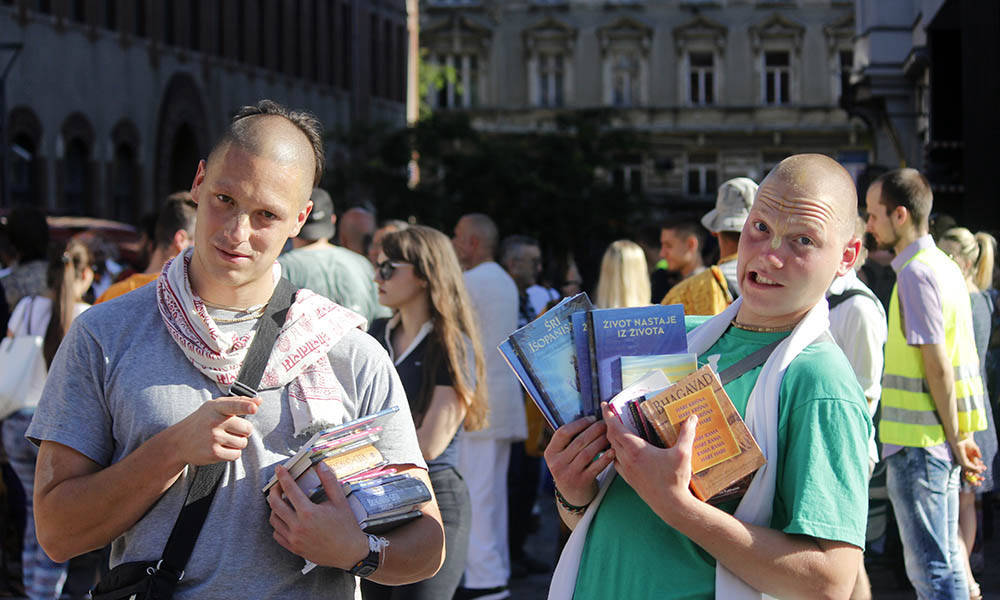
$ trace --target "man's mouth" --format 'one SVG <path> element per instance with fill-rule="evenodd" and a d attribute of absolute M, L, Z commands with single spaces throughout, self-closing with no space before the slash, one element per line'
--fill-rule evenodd
<path fill-rule="evenodd" d="M 759 284 L 766 285 L 776 286 L 780 285 L 779 283 L 766 277 L 755 271 L 750 271 L 750 277 L 752 281 Z"/>
<path fill-rule="evenodd" d="M 235 261 L 243 259 L 247 259 L 251 258 L 247 255 L 226 250 L 222 248 L 216 247 L 216 249 L 223 258 L 228 260 Z"/>

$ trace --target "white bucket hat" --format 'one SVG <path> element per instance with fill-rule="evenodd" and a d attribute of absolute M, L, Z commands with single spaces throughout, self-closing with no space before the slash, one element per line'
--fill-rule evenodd
<path fill-rule="evenodd" d="M 721 185 L 718 190 L 715 208 L 705 215 L 701 220 L 702 225 L 711 232 L 716 233 L 723 231 L 741 232 L 757 192 L 758 185 L 752 180 L 744 176 L 728 180 Z"/>

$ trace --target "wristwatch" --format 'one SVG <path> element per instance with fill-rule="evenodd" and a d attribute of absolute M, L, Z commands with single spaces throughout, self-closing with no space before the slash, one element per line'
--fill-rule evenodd
<path fill-rule="evenodd" d="M 363 578 L 371 576 L 379 567 L 383 558 L 383 550 L 388 544 L 388 540 L 368 533 L 369 551 L 368 555 L 353 566 L 348 572 L 353 575 Z"/>

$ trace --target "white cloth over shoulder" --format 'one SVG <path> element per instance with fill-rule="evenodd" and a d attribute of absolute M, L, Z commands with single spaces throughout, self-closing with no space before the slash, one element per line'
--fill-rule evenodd
<path fill-rule="evenodd" d="M 754 437 L 768 462 L 757 471 L 746 493 L 733 515 L 742 521 L 766 527 L 770 523 L 776 480 L 778 441 L 777 424 L 781 381 L 788 366 L 797 355 L 829 328 L 828 306 L 825 299 L 811 309 L 786 339 L 779 344 L 765 363 L 748 400 L 745 418 L 748 429 Z M 588 529 L 614 475 L 614 470 L 604 471 L 599 479 L 600 491 L 570 536 L 555 571 L 549 593 L 548 600 L 572 600 L 580 561 Z M 709 349 L 725 332 L 737 314 L 742 302 L 742 296 L 721 313 L 689 332 L 687 336 L 689 352 L 700 355 Z M 716 600 L 745 600 L 771 598 L 752 588 L 724 567 L 717 564 L 716 575 Z"/>

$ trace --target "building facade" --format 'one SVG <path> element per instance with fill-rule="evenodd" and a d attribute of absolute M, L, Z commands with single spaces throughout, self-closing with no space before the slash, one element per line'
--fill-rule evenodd
<path fill-rule="evenodd" d="M 421 8 L 421 44 L 427 61 L 454 68 L 455 80 L 426 99 L 435 110 L 468 110 L 478 130 L 501 132 L 543 131 L 552 127 L 558 112 L 603 107 L 614 109 L 614 124 L 649 134 L 650 150 L 608 177 L 667 210 L 678 207 L 699 208 L 712 201 L 719 182 L 741 175 L 760 180 L 779 159 L 796 152 L 823 152 L 858 170 L 870 159 L 866 124 L 839 108 L 839 101 L 854 61 L 855 4 L 841 0 L 487 0 L 423 0 Z"/>
<path fill-rule="evenodd" d="M 7 65 L 3 136 L 5 141 L 3 209 L 22 202 L 40 205 L 52 213 L 107 217 L 130 222 L 157 206 L 169 192 L 190 187 L 197 164 L 237 108 L 266 97 L 316 114 L 329 132 L 359 122 L 386 121 L 404 125 L 408 42 L 406 0 L 104 0 L 5 0 L 0 3 L 0 66 Z"/>
<path fill-rule="evenodd" d="M 995 109 L 1000 99 L 1000 80 L 995 76 L 1000 66 L 1000 3 L 969 0 L 857 0 L 856 71 L 844 104 L 849 112 L 867 121 L 873 133 L 873 162 L 887 167 L 910 166 L 923 171 L 930 181 L 935 195 L 935 211 L 949 213 L 971 229 L 1000 230 L 1000 205 L 994 199 L 996 187 L 993 177 L 997 140 L 1000 135 L 1000 113 Z"/>

